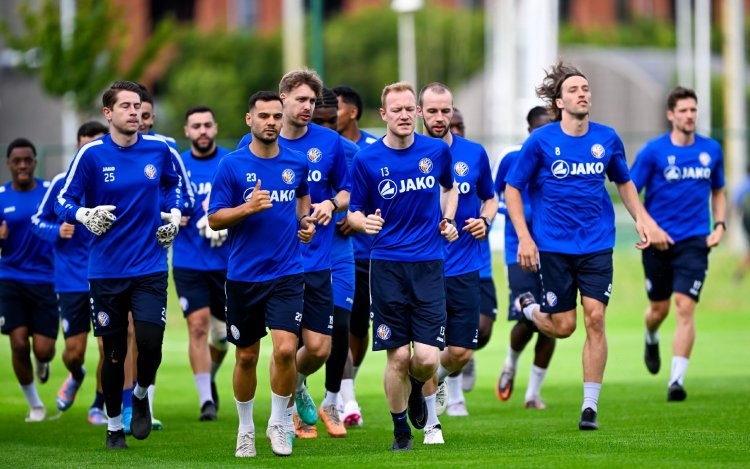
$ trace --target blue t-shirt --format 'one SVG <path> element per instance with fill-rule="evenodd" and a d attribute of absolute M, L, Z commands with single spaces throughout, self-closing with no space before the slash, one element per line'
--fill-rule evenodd
<path fill-rule="evenodd" d="M 28 284 L 53 284 L 53 248 L 51 243 L 34 235 L 32 231 L 32 217 L 37 213 L 50 182 L 36 178 L 36 187 L 31 191 L 17 191 L 12 188 L 12 181 L 0 187 L 0 224 L 3 220 L 7 223 L 8 235 L 5 240 L 0 240 L 0 279 L 17 281 Z"/>
<path fill-rule="evenodd" d="M 298 225 L 296 213 L 297 199 L 305 196 L 309 192 L 307 181 L 308 165 L 304 155 L 281 146 L 278 155 L 269 159 L 257 158 L 247 146 L 227 155 L 220 161 L 213 180 L 208 213 L 212 214 L 222 209 L 237 207 L 247 200 L 260 179 L 261 189 L 270 191 L 272 208 L 249 216 L 228 230 L 229 257 L 227 271 L 227 278 L 234 281 L 251 282 L 261 282 L 303 272 L 300 243 L 297 237 Z"/>
<path fill-rule="evenodd" d="M 443 241 L 445 260 L 445 276 L 450 277 L 476 271 L 481 268 L 481 246 L 482 242 L 474 238 L 470 233 L 462 231 L 466 224 L 465 221 L 470 218 L 476 218 L 480 217 L 482 202 L 494 198 L 494 191 L 489 159 L 485 150 L 481 145 L 453 134 L 453 141 L 450 147 L 452 158 L 453 179 L 459 193 L 458 204 L 455 219 L 458 227 L 459 237 L 453 242 Z"/>
<path fill-rule="evenodd" d="M 302 137 L 292 140 L 278 136 L 279 145 L 302 153 L 307 156 L 309 171 L 307 179 L 312 204 L 319 203 L 333 197 L 341 190 L 350 191 L 351 189 L 342 139 L 338 133 L 330 129 L 311 123 L 307 127 L 307 132 Z M 311 242 L 307 244 L 302 244 L 303 265 L 306 272 L 314 272 L 331 268 L 331 246 L 335 226 L 333 221 L 326 226 L 316 224 L 316 232 Z M 241 140 L 238 148 L 247 147 L 252 139 L 252 134 L 247 134 Z"/>
<path fill-rule="evenodd" d="M 444 259 L 442 240 L 439 230 L 439 224 L 442 218 L 440 202 L 441 187 L 453 187 L 451 154 L 448 145 L 442 140 L 415 134 L 413 144 L 405 149 L 390 149 L 381 140 L 356 153 L 353 163 L 352 176 L 353 182 L 349 211 L 361 211 L 365 216 L 380 208 L 384 223 L 382 231 L 373 237 L 370 258 L 404 262 L 417 262 Z"/>
<path fill-rule="evenodd" d="M 505 250 L 505 261 L 506 265 L 517 264 L 518 237 L 508 213 L 504 197 L 504 192 L 506 183 L 506 179 L 508 172 L 519 155 L 520 146 L 512 148 L 504 155 L 500 161 L 495 181 L 495 190 L 500 196 L 500 201 L 498 212 L 505 216 L 504 242 Z M 522 193 L 522 198 L 525 218 L 530 231 L 533 225 L 531 214 L 531 196 L 526 188 Z"/>
<path fill-rule="evenodd" d="M 364 233 L 356 232 L 351 235 L 354 257 L 356 259 L 365 259 L 369 260 L 370 256 L 370 250 L 372 242 L 372 237 Z M 378 141 L 378 138 L 371 134 L 360 130 L 361 134 L 360 138 L 356 143 L 356 144 L 360 150 Z"/>
<path fill-rule="evenodd" d="M 65 179 L 65 173 L 59 173 L 51 182 L 37 213 L 32 218 L 32 231 L 41 238 L 53 244 L 54 248 L 54 275 L 55 291 L 59 293 L 76 293 L 89 291 L 89 284 L 87 278 L 87 269 L 89 253 L 89 247 L 93 234 L 81 225 L 75 226 L 73 237 L 66 239 L 60 238 L 59 231 L 63 221 L 58 216 L 55 212 L 56 197 L 64 185 Z"/>
<path fill-rule="evenodd" d="M 687 146 L 677 146 L 672 143 L 669 132 L 648 142 L 638 154 L 631 170 L 631 176 L 638 191 L 645 188 L 645 208 L 656 222 L 676 242 L 695 236 L 707 235 L 711 232 L 710 219 L 710 207 L 711 191 L 724 187 L 723 153 L 718 141 L 696 134 L 694 144 Z"/>
<path fill-rule="evenodd" d="M 332 242 L 331 255 L 331 260 L 333 264 L 342 261 L 351 261 L 353 258 L 353 253 L 352 236 L 344 236 L 335 224 L 346 218 L 347 212 L 339 212 L 334 214 L 331 223 L 335 225 L 334 235 Z M 359 151 L 359 147 L 345 138 L 341 137 L 342 142 L 344 149 L 348 173 L 350 174 L 354 155 Z"/>
<path fill-rule="evenodd" d="M 580 136 L 565 135 L 557 121 L 534 130 L 523 145 L 517 158 L 506 177 L 506 183 L 520 190 L 528 188 L 531 195 L 532 217 L 532 235 L 540 251 L 579 255 L 592 253 L 613 248 L 615 240 L 614 208 L 605 186 L 605 175 L 614 183 L 627 183 L 630 179 L 622 141 L 612 128 L 593 122 L 589 123 L 587 134 Z"/>
<path fill-rule="evenodd" d="M 204 158 L 196 158 L 189 149 L 181 154 L 181 159 L 185 166 L 195 197 L 195 206 L 186 226 L 181 227 L 173 246 L 172 263 L 173 267 L 204 271 L 226 270 L 229 253 L 229 245 L 225 243 L 219 247 L 211 248 L 210 240 L 200 235 L 196 224 L 206 213 L 203 205 L 211 190 L 211 184 L 217 167 L 222 158 L 231 151 L 217 146 L 214 154 Z"/>
<path fill-rule="evenodd" d="M 77 223 L 75 216 L 77 210 L 84 205 L 90 208 L 102 205 L 114 205 L 116 220 L 108 231 L 102 235 L 92 237 L 88 267 L 88 279 L 113 278 L 127 278 L 167 271 L 166 251 L 156 240 L 156 230 L 165 223 L 160 218 L 161 209 L 169 210 L 182 208 L 181 179 L 174 166 L 170 148 L 162 139 L 139 133 L 136 143 L 127 147 L 121 147 L 112 140 L 110 133 L 81 147 L 70 166 L 63 187 L 58 195 L 54 211 L 67 223 Z"/>
<path fill-rule="evenodd" d="M 379 139 L 374 135 L 360 129 L 360 139 L 355 144 L 361 149 L 374 143 Z"/>

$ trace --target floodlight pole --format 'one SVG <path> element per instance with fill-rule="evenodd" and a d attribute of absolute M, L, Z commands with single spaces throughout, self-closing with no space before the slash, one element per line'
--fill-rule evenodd
<path fill-rule="evenodd" d="M 63 169 L 67 169 L 72 161 L 77 143 L 78 118 L 75 108 L 75 95 L 73 91 L 69 91 L 64 94 L 62 99 L 61 122 L 61 131 L 62 157 Z M 64 49 L 69 49 L 72 45 L 74 35 L 76 8 L 76 0 L 60 0 L 60 15 L 61 41 Z"/>
<path fill-rule="evenodd" d="M 398 36 L 399 80 L 412 84 L 415 88 L 418 87 L 417 78 L 417 63 L 416 44 L 415 21 L 415 13 L 423 7 L 423 0 L 392 0 L 391 7 L 394 11 L 398 13 Z"/>

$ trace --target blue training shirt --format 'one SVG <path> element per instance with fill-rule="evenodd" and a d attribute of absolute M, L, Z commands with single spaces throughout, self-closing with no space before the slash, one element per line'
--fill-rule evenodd
<path fill-rule="evenodd" d="M 331 223 L 335 225 L 333 240 L 332 239 L 331 258 L 332 264 L 343 261 L 351 261 L 353 258 L 353 249 L 352 236 L 343 236 L 336 224 L 347 217 L 347 212 L 334 213 Z M 353 157 L 359 150 L 358 146 L 343 137 L 339 137 L 341 138 L 344 149 L 348 173 L 350 174 Z"/>
<path fill-rule="evenodd" d="M 517 255 L 519 240 L 516 231 L 508 214 L 507 207 L 504 196 L 504 192 L 506 184 L 506 179 L 508 172 L 518 157 L 521 146 L 517 146 L 509 150 L 501 159 L 495 181 L 495 189 L 497 193 L 501 195 L 501 199 L 498 211 L 505 216 L 504 242 L 505 250 L 505 261 L 506 265 L 517 264 Z M 525 218 L 530 231 L 533 225 L 531 203 L 531 196 L 526 188 L 522 193 L 522 198 Z"/>
<path fill-rule="evenodd" d="M 520 190 L 528 188 L 531 195 L 532 217 L 532 235 L 540 251 L 567 254 L 587 254 L 613 248 L 615 240 L 614 208 L 605 186 L 605 175 L 614 183 L 627 183 L 630 179 L 622 141 L 612 128 L 591 121 L 586 135 L 570 136 L 561 131 L 560 122 L 553 122 L 533 131 L 523 145 L 515 162 L 506 177 L 506 183 Z"/>
<path fill-rule="evenodd" d="M 205 201 L 211 191 L 214 174 L 222 158 L 231 151 L 217 146 L 214 154 L 204 158 L 196 158 L 189 149 L 180 155 L 186 169 L 195 197 L 195 206 L 186 226 L 181 227 L 173 246 L 172 263 L 174 267 L 203 271 L 226 270 L 229 254 L 229 246 L 227 242 L 219 247 L 211 248 L 210 240 L 200 235 L 196 224 L 206 213 L 204 206 Z"/>
<path fill-rule="evenodd" d="M 372 237 L 364 233 L 356 232 L 351 235 L 354 257 L 356 259 L 365 259 L 369 260 L 370 256 L 370 250 L 372 242 Z M 378 141 L 379 139 L 373 135 L 361 130 L 360 129 L 361 135 L 360 139 L 356 143 L 356 144 L 360 150 Z"/>
<path fill-rule="evenodd" d="M 89 253 L 89 247 L 93 234 L 81 225 L 75 226 L 73 236 L 68 239 L 61 238 L 59 231 L 63 222 L 55 212 L 56 197 L 64 185 L 66 173 L 61 173 L 53 178 L 36 214 L 32 218 L 32 231 L 42 239 L 53 244 L 54 248 L 54 277 L 55 291 L 59 293 L 77 293 L 89 291 L 89 284 L 87 278 L 87 269 Z"/>
<path fill-rule="evenodd" d="M 480 217 L 482 202 L 494 198 L 494 191 L 489 159 L 485 150 L 481 145 L 453 134 L 453 141 L 450 147 L 452 158 L 453 179 L 458 189 L 459 197 L 455 218 L 458 228 L 459 236 L 457 240 L 451 243 L 444 239 L 443 244 L 445 259 L 445 276 L 450 277 L 480 270 L 482 262 L 481 251 L 482 242 L 474 238 L 470 233 L 462 231 L 466 224 L 466 220 L 470 218 L 476 218 Z"/>
<path fill-rule="evenodd" d="M 724 188 L 723 153 L 718 141 L 696 134 L 694 144 L 687 146 L 679 146 L 672 144 L 669 132 L 648 142 L 638 154 L 631 170 L 631 175 L 638 192 L 645 188 L 645 208 L 662 229 L 676 242 L 695 236 L 707 235 L 711 232 L 710 217 L 710 200 L 712 190 Z"/>
<path fill-rule="evenodd" d="M 452 161 L 448 145 L 442 140 L 415 134 L 413 144 L 405 149 L 392 149 L 386 146 L 382 139 L 357 153 L 354 158 L 352 173 L 353 182 L 350 203 L 350 212 L 360 211 L 366 215 L 374 213 L 379 208 L 384 221 L 383 230 L 373 237 L 370 258 L 403 262 L 417 262 L 444 259 L 442 239 L 439 230 L 439 224 L 442 217 L 440 202 L 441 187 L 452 187 Z"/>
<path fill-rule="evenodd" d="M 161 210 L 181 209 L 182 204 L 181 179 L 174 167 L 170 147 L 159 138 L 139 133 L 136 143 L 127 147 L 121 147 L 112 140 L 110 133 L 81 147 L 70 166 L 62 189 L 58 195 L 55 211 L 67 223 L 77 223 L 75 216 L 77 210 L 84 205 L 90 208 L 102 205 L 114 205 L 116 220 L 106 234 L 92 237 L 88 267 L 88 279 L 111 278 L 127 278 L 167 271 L 166 251 L 156 240 L 156 230 L 165 223 L 161 220 Z"/>
<path fill-rule="evenodd" d="M 32 218 L 38 210 L 49 186 L 49 182 L 35 177 L 36 187 L 29 191 L 17 191 L 12 188 L 12 181 L 0 186 L 0 222 L 5 221 L 7 225 L 8 233 L 6 240 L 0 240 L 0 279 L 17 281 L 28 284 L 53 284 L 53 257 L 52 244 L 34 235 L 32 231 Z"/>
<path fill-rule="evenodd" d="M 307 157 L 309 168 L 307 179 L 312 204 L 319 203 L 333 197 L 341 190 L 351 191 L 342 139 L 336 131 L 311 123 L 307 127 L 307 132 L 300 138 L 291 140 L 278 136 L 279 145 L 301 152 Z M 302 244 L 303 265 L 306 272 L 314 272 L 331 268 L 331 246 L 335 225 L 332 221 L 327 226 L 317 225 L 315 235 L 310 244 Z M 252 138 L 252 134 L 247 134 L 241 140 L 238 148 L 247 146 Z"/>
<path fill-rule="evenodd" d="M 357 146 L 361 149 L 374 143 L 380 139 L 374 135 L 360 129 L 360 136 L 359 141 L 355 142 Z"/>
<path fill-rule="evenodd" d="M 269 159 L 259 158 L 250 152 L 248 146 L 227 155 L 220 161 L 213 180 L 208 213 L 212 214 L 222 209 L 237 207 L 247 200 L 260 179 L 261 189 L 270 191 L 272 208 L 249 216 L 228 230 L 229 257 L 227 272 L 227 279 L 245 282 L 261 282 L 303 272 L 300 243 L 297 237 L 298 225 L 296 213 L 297 199 L 306 196 L 309 191 L 307 181 L 308 164 L 304 155 L 296 151 L 281 147 L 278 156 Z"/>

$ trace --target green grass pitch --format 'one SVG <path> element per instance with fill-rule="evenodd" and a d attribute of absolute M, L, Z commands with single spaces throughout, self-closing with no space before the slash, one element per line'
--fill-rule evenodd
<path fill-rule="evenodd" d="M 748 280 L 739 285 L 730 277 L 739 258 L 723 248 L 712 252 L 710 272 L 697 315 L 697 339 L 685 382 L 688 398 L 684 403 L 666 403 L 674 317 L 668 318 L 661 332 L 662 371 L 651 377 L 643 363 L 643 313 L 646 303 L 639 257 L 634 250 L 623 246 L 616 249 L 613 297 L 607 315 L 609 358 L 599 405 L 599 432 L 580 432 L 577 427 L 582 397 L 581 350 L 585 333 L 579 312 L 579 329 L 568 339 L 559 342 L 541 395 L 549 408 L 539 411 L 523 409 L 523 400 L 532 354 L 529 349 L 521 356 L 514 394 L 509 402 L 498 402 L 493 391 L 506 352 L 510 325 L 504 318 L 506 291 L 501 254 L 494 257 L 500 312 L 490 344 L 477 354 L 478 381 L 474 390 L 467 395 L 469 418 L 441 417 L 446 444 L 438 447 L 422 445 L 422 431 L 415 431 L 413 452 L 391 454 L 392 428 L 382 386 L 384 353 L 370 353 L 360 371 L 356 388 L 365 423 L 363 427 L 350 430 L 346 439 L 330 439 L 320 423 L 318 440 L 296 440 L 291 458 L 276 458 L 263 436 L 270 409 L 268 378 L 269 341 L 263 342 L 255 409 L 258 457 L 253 460 L 239 460 L 233 456 L 238 420 L 232 397 L 231 380 L 234 359 L 231 352 L 217 377 L 222 402 L 218 422 L 198 422 L 198 401 L 187 357 L 187 328 L 171 291 L 163 361 L 157 377 L 155 416 L 164 422 L 164 430 L 153 432 L 145 442 L 128 437 L 129 451 L 105 452 L 105 428 L 88 425 L 85 414 L 93 398 L 95 380 L 91 370 L 73 407 L 58 419 L 35 424 L 23 423 L 28 408 L 11 368 L 9 343 L 5 335 L 0 342 L 0 460 L 5 468 L 36 467 L 199 467 L 240 465 L 260 467 L 338 467 L 417 467 L 584 467 L 750 467 L 750 308 Z M 61 336 L 49 383 L 38 387 L 49 416 L 56 413 L 54 397 L 66 374 L 60 358 L 63 344 Z M 317 404 L 324 393 L 322 371 L 307 380 Z M 93 370 L 96 352 L 94 339 L 89 340 L 88 369 Z"/>

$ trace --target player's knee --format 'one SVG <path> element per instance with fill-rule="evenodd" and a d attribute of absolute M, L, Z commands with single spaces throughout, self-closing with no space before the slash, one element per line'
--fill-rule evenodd
<path fill-rule="evenodd" d="M 226 323 L 212 316 L 211 316 L 210 320 L 209 345 L 219 352 L 224 352 L 228 350 Z"/>
<path fill-rule="evenodd" d="M 116 333 L 102 337 L 102 346 L 104 359 L 103 364 L 121 364 L 126 360 L 128 339 L 127 333 L 121 333 L 123 334 Z"/>
<path fill-rule="evenodd" d="M 164 330 L 165 329 L 158 325 L 142 321 L 137 321 L 135 325 L 136 337 L 136 342 L 139 354 L 152 355 L 160 355 L 163 341 Z"/>
<path fill-rule="evenodd" d="M 289 364 L 296 360 L 297 346 L 296 341 L 291 340 L 287 341 L 280 341 L 273 345 L 273 355 L 274 361 L 278 364 Z"/>
<path fill-rule="evenodd" d="M 31 352 L 31 348 L 30 343 L 26 335 L 21 335 L 11 334 L 10 338 L 10 342 L 12 353 L 15 356 L 28 357 Z"/>
<path fill-rule="evenodd" d="M 586 315 L 585 322 L 587 331 L 589 334 L 594 333 L 599 334 L 604 333 L 605 325 L 605 316 L 604 311 L 595 310 L 590 313 Z"/>
<path fill-rule="evenodd" d="M 258 358 L 258 352 L 255 348 L 251 347 L 239 348 L 239 346 L 236 350 L 236 362 L 237 366 L 246 369 L 251 369 L 257 366 Z"/>

